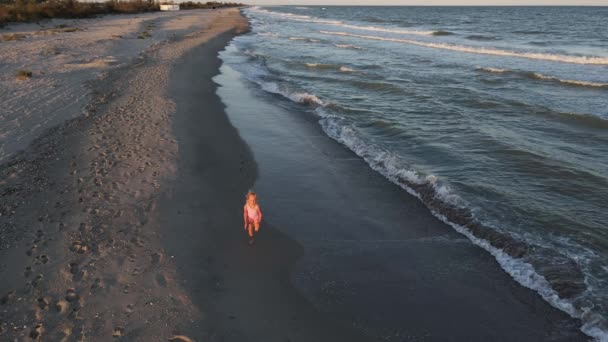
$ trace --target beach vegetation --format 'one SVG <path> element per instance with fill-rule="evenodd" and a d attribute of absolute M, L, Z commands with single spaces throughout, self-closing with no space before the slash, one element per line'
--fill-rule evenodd
<path fill-rule="evenodd" d="M 32 72 L 28 70 L 18 70 L 17 75 L 17 79 L 22 80 L 26 80 L 32 77 Z"/>
<path fill-rule="evenodd" d="M 214 9 L 230 7 L 240 7 L 245 5 L 240 3 L 226 2 L 214 2 L 216 1 L 208 2 L 204 2 L 187 1 L 185 2 L 180 2 L 179 4 L 181 10 L 196 9 Z"/>
<path fill-rule="evenodd" d="M 144 31 L 140 33 L 137 38 L 139 39 L 143 39 L 151 37 L 151 35 L 148 31 Z"/>
<path fill-rule="evenodd" d="M 14 33 L 12 34 L 6 34 L 0 35 L 0 41 L 19 41 L 24 39 L 28 36 L 27 35 L 19 33 Z"/>
<path fill-rule="evenodd" d="M 111 0 L 104 2 L 86 2 L 74 0 L 0 0 L 0 26 L 10 22 L 28 22 L 54 18 L 84 18 L 98 15 L 109 14 L 120 14 L 137 13 L 153 11 L 160 11 L 160 5 L 158 1 L 154 0 Z M 213 2 L 197 3 L 191 1 L 180 4 L 183 9 L 216 8 L 227 7 L 244 6 L 242 4 Z"/>

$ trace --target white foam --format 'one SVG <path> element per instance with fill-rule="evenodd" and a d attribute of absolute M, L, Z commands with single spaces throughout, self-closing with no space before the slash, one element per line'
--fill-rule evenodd
<path fill-rule="evenodd" d="M 341 66 L 339 70 L 342 72 L 350 73 L 355 71 L 354 70 L 350 68 L 342 66 Z"/>
<path fill-rule="evenodd" d="M 269 11 L 255 6 L 252 11 L 278 17 L 290 19 L 296 21 L 316 23 L 338 26 L 351 29 L 366 31 L 398 34 L 415 35 L 432 35 L 436 32 L 434 31 L 406 30 L 402 29 L 371 26 L 365 26 L 348 24 L 337 20 L 330 20 L 304 15 L 299 15 L 291 13 Z"/>
<path fill-rule="evenodd" d="M 362 49 L 364 48 L 353 45 L 347 44 L 335 44 L 336 47 L 345 49 L 349 49 L 364 50 Z"/>
<path fill-rule="evenodd" d="M 534 77 L 543 80 L 547 80 L 559 82 L 565 84 L 577 86 L 594 87 L 608 87 L 608 83 L 601 83 L 585 81 L 574 80 L 562 79 L 556 78 L 558 77 L 544 75 L 539 73 L 533 73 Z"/>
<path fill-rule="evenodd" d="M 290 37 L 289 40 L 296 41 L 306 41 L 316 43 L 321 42 L 319 41 L 321 40 L 312 38 L 298 37 Z"/>
<path fill-rule="evenodd" d="M 305 65 L 310 68 L 315 69 L 332 69 L 336 70 L 340 68 L 336 65 L 319 63 L 306 63 Z"/>
<path fill-rule="evenodd" d="M 264 90 L 268 92 L 280 95 L 298 103 L 313 105 L 322 106 L 324 105 L 324 102 L 314 95 L 306 92 L 290 92 L 281 88 L 278 84 L 270 82 L 257 82 L 262 88 Z"/>
<path fill-rule="evenodd" d="M 318 19 L 311 19 L 313 18 L 307 19 L 295 18 L 292 20 L 304 22 L 317 23 L 331 25 L 342 25 L 343 23 L 344 22 L 332 20 Z"/>
<path fill-rule="evenodd" d="M 256 34 L 260 36 L 279 37 L 279 35 L 275 33 L 271 32 L 260 32 Z"/>
<path fill-rule="evenodd" d="M 608 65 L 608 58 L 603 57 L 585 56 L 575 56 L 539 53 L 525 52 L 519 52 L 487 48 L 454 45 L 442 43 L 436 43 L 426 42 L 408 39 L 393 38 L 354 34 L 345 32 L 325 31 L 319 31 L 324 34 L 351 37 L 374 40 L 404 43 L 432 48 L 478 54 L 503 56 L 560 62 L 567 63 L 581 64 Z"/>
<path fill-rule="evenodd" d="M 293 13 L 276 12 L 267 10 L 262 8 L 258 6 L 250 7 L 250 11 L 275 16 L 288 18 L 297 19 L 308 19 L 312 18 L 310 16 L 293 14 Z"/>
<path fill-rule="evenodd" d="M 325 105 L 324 104 L 317 96 L 304 92 L 300 93 L 293 93 L 288 95 L 289 98 L 296 102 L 306 104 L 313 104 L 321 106 Z"/>
<path fill-rule="evenodd" d="M 397 34 L 414 35 L 433 35 L 436 31 L 427 31 L 411 30 L 407 30 L 391 28 L 387 28 L 372 26 L 363 26 L 347 24 L 343 23 L 340 23 L 335 25 L 338 26 L 358 30 L 376 32 L 380 32 Z"/>
<path fill-rule="evenodd" d="M 506 73 L 510 71 L 507 69 L 494 68 L 488 67 L 481 67 L 477 69 L 479 70 L 494 73 Z"/>
<path fill-rule="evenodd" d="M 305 64 L 307 67 L 314 68 L 337 68 L 336 66 L 328 64 L 316 63 L 307 63 Z"/>

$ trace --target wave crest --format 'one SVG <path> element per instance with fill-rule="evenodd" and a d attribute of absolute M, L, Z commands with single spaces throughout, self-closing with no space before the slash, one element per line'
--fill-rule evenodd
<path fill-rule="evenodd" d="M 335 44 L 336 47 L 346 49 L 363 50 L 364 50 L 364 48 L 353 45 L 347 44 Z"/>
<path fill-rule="evenodd" d="M 477 54 L 492 55 L 542 60 L 578 64 L 608 65 L 608 58 L 591 56 L 576 56 L 526 52 L 518 52 L 491 48 L 487 48 L 464 46 L 441 43 L 437 43 L 425 42 L 416 40 L 374 36 L 354 34 L 345 32 L 327 31 L 319 31 L 323 34 L 343 36 L 366 39 L 403 43 L 432 48 Z"/>
<path fill-rule="evenodd" d="M 313 17 L 305 15 L 299 15 L 291 13 L 269 11 L 265 9 L 262 9 L 256 6 L 250 9 L 256 12 L 292 20 L 296 21 L 317 23 L 342 27 L 357 30 L 398 34 L 417 35 L 447 35 L 453 33 L 446 31 L 430 31 L 408 30 L 393 28 L 388 28 L 373 26 L 352 25 L 338 20 L 330 20 Z"/>
<path fill-rule="evenodd" d="M 503 74 L 512 74 L 517 75 L 531 79 L 547 81 L 555 82 L 567 85 L 585 87 L 604 88 L 608 87 L 608 83 L 604 83 L 578 80 L 562 79 L 552 76 L 545 75 L 540 73 L 507 69 L 494 68 L 490 67 L 481 67 L 476 70 L 487 72 Z"/>
<path fill-rule="evenodd" d="M 324 106 L 324 102 L 315 95 L 305 92 L 292 92 L 287 89 L 281 88 L 277 83 L 267 82 L 258 82 L 263 90 L 275 94 L 280 95 L 293 101 L 294 102 L 307 105 L 318 106 Z"/>

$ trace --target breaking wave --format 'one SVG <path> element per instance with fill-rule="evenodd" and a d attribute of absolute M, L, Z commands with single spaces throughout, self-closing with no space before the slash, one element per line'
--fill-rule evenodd
<path fill-rule="evenodd" d="M 347 44 L 335 44 L 336 47 L 344 49 L 364 50 L 364 48 L 353 45 Z"/>
<path fill-rule="evenodd" d="M 343 22 L 342 21 L 322 19 L 305 15 L 299 15 L 291 13 L 269 11 L 258 7 L 251 10 L 265 14 L 297 21 L 316 23 L 324 24 L 357 30 L 365 31 L 412 35 L 431 35 L 440 36 L 453 34 L 452 32 L 439 30 L 435 31 L 406 30 L 402 29 L 371 26 L 354 25 Z"/>
<path fill-rule="evenodd" d="M 583 87 L 604 88 L 608 87 L 608 83 L 604 83 L 587 81 L 576 80 L 562 79 L 552 76 L 550 76 L 535 72 L 522 71 L 506 69 L 495 68 L 487 67 L 482 67 L 477 69 L 477 70 L 486 72 L 504 74 L 512 74 L 517 75 L 531 79 L 539 80 L 548 81 L 559 83 L 566 85 Z"/>
<path fill-rule="evenodd" d="M 339 67 L 339 66 L 331 64 L 315 63 L 308 63 L 304 64 L 309 68 L 314 69 L 338 69 Z"/>
<path fill-rule="evenodd" d="M 519 52 L 489 48 L 463 46 L 441 43 L 436 43 L 426 42 L 408 39 L 393 38 L 354 34 L 345 32 L 325 31 L 320 31 L 321 33 L 331 35 L 343 36 L 366 39 L 403 43 L 439 49 L 478 54 L 504 56 L 551 61 L 567 63 L 582 64 L 608 65 L 608 58 L 591 56 L 576 56 L 526 52 Z"/>
<path fill-rule="evenodd" d="M 293 92 L 286 88 L 281 86 L 276 83 L 259 81 L 255 83 L 258 83 L 262 89 L 270 93 L 277 94 L 289 99 L 294 102 L 307 105 L 318 106 L 323 106 L 324 102 L 314 95 L 306 92 Z"/>

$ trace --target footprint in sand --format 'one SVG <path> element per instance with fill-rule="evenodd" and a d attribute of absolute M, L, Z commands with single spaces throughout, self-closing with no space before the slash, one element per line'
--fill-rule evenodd
<path fill-rule="evenodd" d="M 66 294 L 65 298 L 68 302 L 73 303 L 79 300 L 79 296 L 74 288 L 69 288 L 66 292 Z"/>
<path fill-rule="evenodd" d="M 158 264 L 162 261 L 163 255 L 161 253 L 157 252 L 151 255 L 153 265 L 154 264 Z"/>
<path fill-rule="evenodd" d="M 44 277 L 42 274 L 38 274 L 36 277 L 31 283 L 33 287 L 37 287 L 41 284 Z"/>
<path fill-rule="evenodd" d="M 41 338 L 43 330 L 43 325 L 40 323 L 38 323 L 31 331 L 29 337 L 37 341 L 38 340 Z"/>
<path fill-rule="evenodd" d="M 102 289 L 104 286 L 102 280 L 100 278 L 96 278 L 91 286 L 91 290 L 94 291 L 98 289 Z"/>
<path fill-rule="evenodd" d="M 47 309 L 49 305 L 49 303 L 47 299 L 43 297 L 41 297 L 37 299 L 38 307 L 43 310 Z"/>
<path fill-rule="evenodd" d="M 38 247 L 35 243 L 26 253 L 28 256 L 32 256 L 34 252 L 38 249 Z"/>
<path fill-rule="evenodd" d="M 67 301 L 63 300 L 58 300 L 55 304 L 54 309 L 55 307 L 55 311 L 59 313 L 63 313 L 66 312 L 68 305 L 69 305 Z"/>
<path fill-rule="evenodd" d="M 160 273 L 156 275 L 155 279 L 158 286 L 163 287 L 163 288 L 167 286 L 167 284 L 166 277 L 162 274 Z"/>
<path fill-rule="evenodd" d="M 115 339 L 116 338 L 120 337 L 124 335 L 124 328 L 120 327 L 115 327 L 112 335 Z"/>
<path fill-rule="evenodd" d="M 1 298 L 0 299 L 0 305 L 5 305 L 12 301 L 15 297 L 16 296 L 16 292 L 15 290 L 11 290 L 5 295 Z"/>

